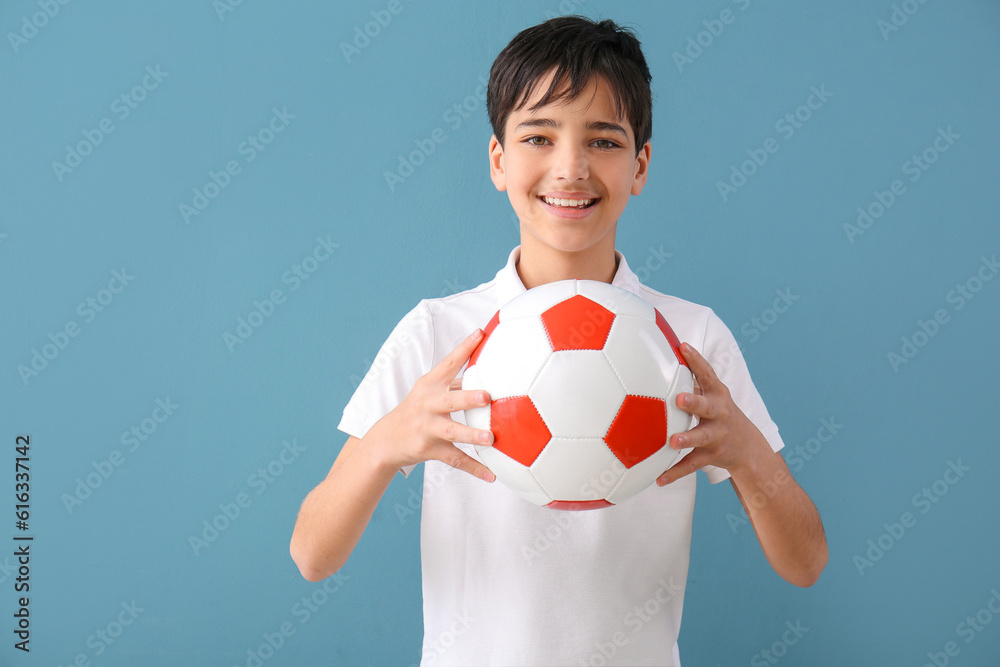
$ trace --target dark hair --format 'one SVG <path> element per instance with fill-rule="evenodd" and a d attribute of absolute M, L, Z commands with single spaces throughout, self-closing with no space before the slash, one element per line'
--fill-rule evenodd
<path fill-rule="evenodd" d="M 572 100 L 581 94 L 594 76 L 605 77 L 613 91 L 616 113 L 630 122 L 636 142 L 636 155 L 652 134 L 652 111 L 651 76 L 639 42 L 631 30 L 619 26 L 608 18 L 597 23 L 586 17 L 574 15 L 553 18 L 518 33 L 497 57 L 491 68 L 487 91 L 487 112 L 495 135 L 502 147 L 507 119 L 512 112 L 522 108 L 529 98 L 536 84 L 552 67 L 557 68 L 549 89 L 531 111 L 567 96 Z M 560 96 L 554 95 L 567 75 L 571 87 Z"/>

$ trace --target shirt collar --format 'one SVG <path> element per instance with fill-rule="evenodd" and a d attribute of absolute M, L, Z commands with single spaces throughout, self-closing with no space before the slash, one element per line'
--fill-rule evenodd
<path fill-rule="evenodd" d="M 520 244 L 510 252 L 507 264 L 496 274 L 497 296 L 497 306 L 498 310 L 514 298 L 527 291 L 518 274 L 515 265 L 520 257 Z M 636 275 L 629 267 L 623 254 L 616 249 L 615 253 L 618 265 L 615 275 L 611 284 L 615 286 L 626 290 L 641 297 L 641 284 Z"/>

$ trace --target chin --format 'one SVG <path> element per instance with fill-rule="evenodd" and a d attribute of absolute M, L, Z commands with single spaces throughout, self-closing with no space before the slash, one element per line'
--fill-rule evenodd
<path fill-rule="evenodd" d="M 539 233 L 529 228 L 529 233 L 536 242 L 561 252 L 572 253 L 587 250 L 601 243 L 609 234 L 613 234 L 613 230 L 599 234 L 594 233 L 593 230 L 549 230 Z"/>
<path fill-rule="evenodd" d="M 598 244 L 596 241 L 590 239 L 577 241 L 569 240 L 555 239 L 553 240 L 541 241 L 544 245 L 550 248 L 563 253 L 570 254 L 577 253 L 589 250 Z"/>

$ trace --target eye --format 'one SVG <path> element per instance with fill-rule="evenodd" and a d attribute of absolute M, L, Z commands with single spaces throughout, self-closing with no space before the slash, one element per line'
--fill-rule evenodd
<path fill-rule="evenodd" d="M 533 135 L 521 141 L 529 146 L 538 147 L 544 146 L 548 139 L 538 135 Z M 597 144 L 601 144 L 602 141 L 604 145 L 596 146 L 602 150 L 610 150 L 622 147 L 617 142 L 607 139 L 598 139 L 591 143 Z M 539 142 L 534 141 L 539 139 Z"/>

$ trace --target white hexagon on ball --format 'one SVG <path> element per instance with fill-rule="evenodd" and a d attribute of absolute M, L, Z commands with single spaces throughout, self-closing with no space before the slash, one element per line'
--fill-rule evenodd
<path fill-rule="evenodd" d="M 490 406 L 465 410 L 466 423 L 475 428 L 487 428 L 495 432 L 494 446 L 475 446 L 482 460 L 497 476 L 498 480 L 533 504 L 564 509 L 591 509 L 619 503 L 642 491 L 675 462 L 680 454 L 663 443 L 665 437 L 689 429 L 693 418 L 675 406 L 676 393 L 691 390 L 691 374 L 678 357 L 676 338 L 664 317 L 639 296 L 609 284 L 592 281 L 570 280 L 546 284 L 525 292 L 502 307 L 485 328 L 486 334 L 463 377 L 462 389 L 486 389 L 493 400 Z"/>
<path fill-rule="evenodd" d="M 601 350 L 566 350 L 551 353 L 528 393 L 549 429 L 553 437 L 600 437 L 606 432 L 626 395 L 625 391 Z"/>

